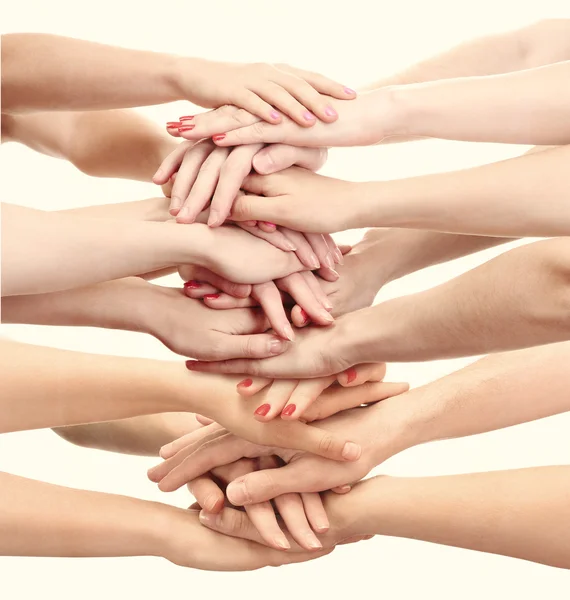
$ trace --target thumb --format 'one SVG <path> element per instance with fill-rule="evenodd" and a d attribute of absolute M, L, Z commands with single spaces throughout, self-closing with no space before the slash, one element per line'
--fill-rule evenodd
<path fill-rule="evenodd" d="M 246 176 L 242 183 L 241 189 L 257 195 L 263 195 L 269 192 L 269 187 L 270 179 L 268 176 L 256 174 L 251 174 Z M 259 152 L 254 159 L 259 156 Z"/>
<path fill-rule="evenodd" d="M 233 358 L 244 358 L 259 359 L 272 357 L 281 354 L 287 350 L 289 346 L 288 342 L 272 334 L 241 335 L 233 335 L 221 334 L 220 340 L 224 339 L 219 345 L 220 350 L 219 354 L 212 358 L 215 360 L 225 360 Z"/>
<path fill-rule="evenodd" d="M 263 149 L 256 154 L 253 159 L 253 166 L 256 172 L 263 175 L 274 173 L 296 165 L 312 171 L 316 171 L 322 167 L 326 160 L 327 156 L 327 149 L 297 147 L 284 144 L 272 144 Z"/>
<path fill-rule="evenodd" d="M 272 198 L 268 198 L 252 195 L 243 195 L 238 197 L 235 201 L 231 211 L 231 220 L 236 221 L 245 221 L 250 220 L 263 221 L 283 225 L 283 219 L 279 217 L 283 212 L 283 201 L 281 197 Z M 257 187 L 257 183 L 253 183 L 250 187 Z"/>
<path fill-rule="evenodd" d="M 360 458 L 362 451 L 361 447 L 357 444 L 335 435 L 328 431 L 297 421 L 291 423 L 292 426 L 288 441 L 288 448 L 302 450 L 330 459 L 338 461 L 355 461 Z"/>

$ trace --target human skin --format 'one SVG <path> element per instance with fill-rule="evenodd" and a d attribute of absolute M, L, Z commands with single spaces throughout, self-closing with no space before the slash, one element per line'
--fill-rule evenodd
<path fill-rule="evenodd" d="M 10 112 L 37 110 L 97 110 L 158 104 L 185 99 L 204 107 L 214 107 L 229 103 L 242 106 L 272 123 L 280 123 L 281 115 L 275 108 L 294 118 L 303 126 L 310 127 L 318 118 L 330 123 L 339 117 L 330 105 L 328 96 L 346 99 L 354 98 L 356 92 L 321 75 L 283 65 L 225 63 L 115 47 L 66 37 L 42 34 L 18 33 L 2 35 L 3 110 Z"/>
<path fill-rule="evenodd" d="M 210 570 L 247 570 L 307 560 L 328 554 L 329 550 L 317 552 L 299 552 L 300 548 L 291 540 L 292 552 L 282 552 L 254 543 L 211 532 L 200 524 L 197 511 L 189 511 L 158 503 L 123 496 L 73 489 L 27 479 L 0 472 L 0 484 L 4 492 L 0 498 L 0 555 L 10 556 L 82 557 L 161 556 L 181 566 Z"/>
<path fill-rule="evenodd" d="M 372 362 L 408 362 L 441 359 L 503 351 L 566 340 L 570 338 L 570 322 L 568 318 L 570 302 L 570 285 L 569 240 L 564 238 L 537 242 L 513 249 L 486 263 L 443 284 L 421 292 L 390 300 L 340 317 L 330 328 L 311 328 L 298 331 L 295 342 L 285 355 L 261 360 L 237 360 L 207 363 L 197 362 L 187 364 L 190 369 L 210 372 L 243 373 L 264 377 L 309 377 L 330 375 L 348 369 L 353 363 Z"/>
<path fill-rule="evenodd" d="M 362 448 L 361 458 L 353 463 L 334 463 L 311 455 L 256 446 L 232 436 L 224 435 L 213 441 L 205 430 L 196 432 L 186 446 L 178 451 L 182 461 L 176 455 L 152 470 L 153 480 L 160 481 L 161 489 L 175 489 L 218 466 L 245 456 L 253 457 L 276 453 L 288 464 L 284 467 L 248 474 L 231 482 L 226 491 L 229 501 L 236 506 L 267 500 L 276 495 L 292 492 L 322 491 L 358 481 L 376 466 L 405 449 L 432 441 L 469 436 L 543 418 L 570 410 L 570 404 L 567 389 L 570 379 L 567 366 L 570 355 L 570 341 L 489 356 L 465 368 L 426 385 L 368 407 L 343 412 L 320 422 L 320 426 L 331 431 L 349 431 Z M 364 392 L 361 386 L 353 391 L 355 395 Z"/>
<path fill-rule="evenodd" d="M 315 452 L 342 460 L 356 460 L 360 454 L 359 446 L 320 429 L 300 422 L 277 419 L 269 423 L 260 423 L 254 419 L 247 402 L 241 399 L 236 390 L 237 379 L 191 375 L 178 363 L 73 352 L 0 340 L 0 351 L 2 360 L 0 432 L 5 432 L 113 420 L 162 412 L 193 412 L 202 414 L 257 442 L 272 440 L 277 445 L 311 448 Z M 34 379 L 28 376 L 33 371 Z M 372 385 L 376 389 L 381 383 Z"/>
<path fill-rule="evenodd" d="M 566 533 L 570 528 L 570 512 L 568 502 L 568 481 L 570 466 L 551 466 L 538 468 L 421 478 L 375 477 L 357 484 L 349 494 L 339 496 L 331 493 L 325 495 L 325 505 L 331 521 L 331 529 L 319 538 L 326 547 L 359 537 L 381 535 L 406 538 L 514 557 L 566 569 L 570 568 L 570 545 Z M 203 524 L 218 532 L 263 543 L 246 514 L 226 507 L 220 514 L 201 513 L 200 519 Z"/>

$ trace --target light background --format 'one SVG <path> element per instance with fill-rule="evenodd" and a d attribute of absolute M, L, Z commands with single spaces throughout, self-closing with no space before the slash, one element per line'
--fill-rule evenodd
<path fill-rule="evenodd" d="M 532 2 L 481 0 L 475 2 L 403 0 L 396 2 L 353 0 L 349 2 L 321 1 L 189 1 L 133 2 L 114 0 L 83 2 L 21 1 L 3 5 L 2 31 L 51 32 L 131 47 L 237 61 L 280 61 L 320 71 L 353 87 L 372 81 L 473 36 L 520 26 L 546 17 L 570 17 L 568 0 Z M 344 546 L 318 562 L 250 573 L 226 574 L 186 570 L 154 558 L 96 559 L 44 559 L 0 558 L 0 599 L 58 598 L 62 600 L 103 598 L 147 600 L 168 597 L 190 597 L 246 599 L 298 597 L 343 598 L 362 595 L 390 599 L 569 598 L 570 573 L 511 559 L 406 540 L 377 538 L 358 545 Z M 161 495 L 146 478 L 145 470 L 156 461 L 75 448 L 48 431 L 0 436 L 0 469 L 55 483 L 189 505 L 186 494 Z M 570 416 L 562 416 L 465 440 L 444 442 L 410 450 L 388 461 L 377 471 L 400 475 L 427 475 L 570 463 Z M 91 180 L 66 164 L 11 144 L 2 149 L 2 200 L 40 208 L 53 209 L 151 197 L 158 191 L 150 185 L 116 180 Z M 323 172 L 346 179 L 359 180 L 389 178 L 460 168 L 513 156 L 524 149 L 488 144 L 465 144 L 435 141 L 382 148 L 334 150 Z M 161 358 L 175 358 L 154 339 L 131 333 L 81 329 L 4 326 L 4 333 L 24 341 L 86 351 Z M 500 252 L 495 250 L 413 275 L 384 289 L 378 299 L 409 293 L 440 283 Z M 394 365 L 390 369 L 391 378 L 409 380 L 416 387 L 470 362 L 459 360 L 416 365 Z M 161 123 L 189 112 L 187 104 L 146 108 L 143 112 Z M 345 236 L 355 241 L 361 234 L 352 232 Z"/>

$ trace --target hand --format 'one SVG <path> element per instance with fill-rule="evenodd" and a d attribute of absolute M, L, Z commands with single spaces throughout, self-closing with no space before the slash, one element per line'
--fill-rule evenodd
<path fill-rule="evenodd" d="M 216 373 L 237 373 L 254 375 L 260 377 L 302 379 L 335 375 L 362 361 L 356 346 L 356 335 L 352 323 L 355 313 L 351 313 L 336 320 L 333 326 L 322 328 L 313 327 L 297 330 L 294 343 L 283 355 L 261 360 L 246 360 L 240 359 L 217 362 L 187 361 L 186 366 L 193 371 Z"/>
<path fill-rule="evenodd" d="M 194 140 L 213 137 L 216 144 L 220 146 L 233 146 L 258 143 L 284 143 L 295 146 L 316 147 L 360 146 L 376 144 L 396 130 L 396 116 L 389 88 L 363 94 L 350 102 L 330 99 L 330 104 L 339 115 L 339 119 L 333 123 L 318 122 L 309 130 L 305 127 L 301 127 L 293 120 L 284 117 L 279 125 L 271 125 L 264 123 L 250 111 L 240 109 L 235 106 L 225 106 L 216 110 L 194 116 L 193 123 L 194 128 L 180 132 L 181 137 Z"/>
<path fill-rule="evenodd" d="M 320 233 L 332 233 L 349 229 L 367 226 L 365 212 L 367 200 L 360 192 L 362 184 L 335 179 L 315 174 L 303 169 L 292 167 L 284 171 L 267 176 L 251 175 L 244 180 L 242 187 L 245 191 L 255 195 L 244 195 L 237 199 L 233 208 L 231 218 L 235 221 L 257 220 L 270 222 L 297 230 Z"/>
<path fill-rule="evenodd" d="M 228 311 L 215 311 L 204 306 L 201 302 L 187 298 L 183 290 L 155 285 L 138 278 L 132 278 L 125 280 L 124 285 L 137 290 L 138 305 L 130 305 L 131 313 L 136 315 L 137 328 L 154 336 L 175 353 L 185 356 L 199 357 L 204 360 L 212 360 L 240 356 L 272 356 L 286 349 L 287 344 L 274 335 L 266 332 L 269 325 L 261 311 L 252 309 L 239 309 Z"/>
<path fill-rule="evenodd" d="M 207 437 L 211 435 L 215 437 L 227 429 L 234 434 L 257 444 L 286 448 L 302 449 L 339 461 L 357 461 L 361 450 L 359 446 L 351 442 L 343 435 L 332 435 L 328 432 L 300 421 L 287 421 L 279 419 L 266 423 L 259 422 L 254 417 L 248 401 L 240 397 L 236 390 L 237 378 L 224 377 L 200 376 L 195 375 L 192 379 L 181 379 L 177 387 L 188 381 L 191 385 L 211 389 L 211 393 L 201 413 L 214 420 L 216 424 L 209 425 L 202 430 L 202 435 Z M 173 469 L 173 464 L 184 459 L 181 455 L 174 458 L 169 462 L 159 465 L 153 472 L 158 481 L 163 478 L 162 471 Z M 162 453 L 186 446 L 188 440 L 194 440 L 194 432 L 168 445 L 169 450 L 163 449 Z"/>
<path fill-rule="evenodd" d="M 345 463 L 321 459 L 313 454 L 253 444 L 230 434 L 217 425 L 213 424 L 163 447 L 160 454 L 168 460 L 149 471 L 149 479 L 158 482 L 162 491 L 172 491 L 216 467 L 244 458 L 253 458 L 275 454 L 288 463 L 285 467 L 249 474 L 231 483 L 227 490 L 228 498 L 235 506 L 265 501 L 283 493 L 322 491 L 357 481 L 363 477 L 375 466 L 390 456 L 414 444 L 409 441 L 413 436 L 406 428 L 399 416 L 401 411 L 397 406 L 406 399 L 395 397 L 366 408 L 356 408 L 319 421 L 319 426 L 335 432 L 349 430 L 352 436 L 360 442 L 362 453 L 358 461 Z M 350 402 L 352 406 L 374 402 L 378 388 L 385 384 L 372 383 L 353 388 L 340 388 L 333 398 L 336 403 L 346 405 Z M 318 417 L 332 402 L 332 396 L 315 404 L 307 411 Z"/>
<path fill-rule="evenodd" d="M 304 549 L 313 550 L 323 548 L 311 527 L 317 532 L 322 533 L 328 531 L 329 523 L 319 494 L 286 494 L 275 499 L 274 504 L 294 540 Z M 201 476 L 186 485 L 196 499 L 197 503 L 203 510 L 200 518 L 203 523 L 210 517 L 223 510 L 225 499 L 224 490 L 228 483 L 236 478 L 261 468 L 277 468 L 279 464 L 277 457 L 263 457 L 258 460 L 242 459 L 234 463 L 214 469 L 211 473 Z M 265 544 L 278 550 L 290 549 L 290 545 L 279 525 L 275 511 L 269 501 L 245 507 L 245 510 L 252 525 L 256 528 Z"/>
<path fill-rule="evenodd" d="M 276 108 L 302 126 L 309 127 L 315 123 L 317 118 L 327 123 L 335 121 L 338 116 L 331 104 L 331 97 L 347 100 L 355 99 L 356 95 L 354 91 L 321 75 L 284 65 L 226 63 L 193 58 L 180 58 L 177 79 L 182 96 L 202 107 L 215 108 L 228 104 L 242 108 L 272 124 L 280 123 L 282 118 Z"/>
<path fill-rule="evenodd" d="M 330 550 L 306 552 L 289 537 L 290 550 L 285 552 L 272 549 L 260 544 L 217 533 L 201 525 L 198 511 L 168 507 L 168 517 L 157 521 L 158 528 L 156 538 L 160 540 L 157 553 L 176 565 L 206 570 L 221 571 L 242 571 L 311 560 L 328 554 Z"/>
<path fill-rule="evenodd" d="M 293 380 L 245 379 L 238 384 L 237 389 L 241 396 L 245 398 L 255 398 L 263 389 L 270 388 L 255 410 L 254 415 L 259 421 L 266 422 L 280 415 L 282 419 L 292 420 L 302 418 L 308 421 L 306 414 L 312 405 L 318 400 L 327 412 L 324 416 L 331 416 L 336 411 L 354 407 L 354 404 L 340 405 L 335 400 L 335 394 L 337 381 L 347 387 L 361 385 L 368 382 L 382 382 L 386 372 L 386 365 L 382 363 L 371 363 L 352 367 L 342 374 L 335 376 L 305 380 Z M 375 391 L 377 401 L 405 392 L 409 386 L 404 383 L 387 383 L 382 386 L 376 386 Z M 322 397 L 325 390 L 329 391 L 328 395 Z"/>

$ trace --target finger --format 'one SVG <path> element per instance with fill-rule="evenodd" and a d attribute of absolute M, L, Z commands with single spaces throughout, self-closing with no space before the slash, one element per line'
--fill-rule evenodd
<path fill-rule="evenodd" d="M 216 332 L 212 337 L 216 351 L 209 360 L 218 361 L 223 361 L 236 358 L 257 359 L 269 358 L 284 353 L 289 347 L 291 343 L 270 333 L 261 333 L 250 335 L 245 335 L 227 334 Z"/>
<path fill-rule="evenodd" d="M 193 277 L 191 281 L 198 282 L 206 282 L 216 289 L 215 293 L 220 290 L 229 295 L 239 298 L 245 298 L 250 297 L 252 286 L 247 284 L 237 284 L 228 280 L 205 268 L 197 267 L 192 272 Z"/>
<path fill-rule="evenodd" d="M 281 279 L 277 279 L 275 283 L 279 289 L 288 293 L 298 305 L 302 307 L 309 316 L 314 322 L 324 326 L 329 325 L 334 321 L 334 317 L 327 311 L 316 297 L 312 290 L 303 276 L 299 273 L 295 273 Z"/>
<path fill-rule="evenodd" d="M 162 162 L 152 179 L 153 183 L 160 185 L 166 184 L 169 180 L 177 171 L 183 160 L 184 156 L 189 148 L 193 145 L 186 142 L 183 142 L 176 147 Z"/>
<path fill-rule="evenodd" d="M 331 491 L 337 494 L 342 495 L 350 492 L 352 488 L 352 486 L 348 484 L 347 484 L 340 486 L 331 488 Z"/>
<path fill-rule="evenodd" d="M 326 281 L 333 282 L 337 281 L 340 277 L 339 273 L 334 269 L 327 267 L 321 267 L 317 272 L 320 277 Z"/>
<path fill-rule="evenodd" d="M 291 123 L 288 124 L 274 125 L 264 122 L 258 122 L 251 125 L 225 132 L 223 135 L 217 135 L 212 138 L 217 145 L 227 147 L 263 143 L 280 143 L 284 142 L 287 128 L 291 127 Z"/>
<path fill-rule="evenodd" d="M 206 426 L 211 424 L 215 422 L 213 420 L 209 418 L 199 414 L 195 414 L 196 419 L 201 425 Z M 168 457 L 164 457 L 162 458 L 166 458 Z"/>
<path fill-rule="evenodd" d="M 320 282 L 317 278 L 312 272 L 308 271 L 302 271 L 301 274 L 314 295 L 324 308 L 331 312 L 333 307 L 327 295 L 323 289 Z"/>
<path fill-rule="evenodd" d="M 303 419 L 309 422 L 321 420 L 340 412 L 366 404 L 377 402 L 393 396 L 401 394 L 407 391 L 409 387 L 407 383 L 370 382 L 354 388 L 346 388 L 339 386 L 332 386 L 326 390 L 308 407 L 303 416 Z"/>
<path fill-rule="evenodd" d="M 253 115 L 256 115 L 269 124 L 273 125 L 281 122 L 281 116 L 278 111 L 276 111 L 271 102 L 268 102 L 262 97 L 253 91 L 245 89 L 232 98 L 232 103 L 239 107 L 244 109 Z"/>
<path fill-rule="evenodd" d="M 285 312 L 280 292 L 274 282 L 254 285 L 252 289 L 252 297 L 259 302 L 274 331 L 284 339 L 291 341 L 295 338 L 293 330 Z"/>
<path fill-rule="evenodd" d="M 322 548 L 322 545 L 312 530 L 307 519 L 303 503 L 300 496 L 294 493 L 280 495 L 274 499 L 274 503 L 287 527 L 288 531 L 300 546 L 308 550 L 317 550 Z"/>
<path fill-rule="evenodd" d="M 236 308 L 245 308 L 258 306 L 258 302 L 250 296 L 247 298 L 237 298 L 217 291 L 214 293 L 201 296 L 208 307 L 219 310 L 226 310 Z"/>
<path fill-rule="evenodd" d="M 193 299 L 200 299 L 206 296 L 219 295 L 220 290 L 206 283 L 194 280 L 191 280 L 184 283 L 183 288 L 186 296 Z"/>
<path fill-rule="evenodd" d="M 192 146 L 192 151 L 187 151 L 180 166 L 172 188 L 171 197 L 171 214 L 178 216 L 181 209 L 198 175 L 200 168 L 207 157 L 213 150 L 213 146 L 209 143 L 200 143 Z"/>
<path fill-rule="evenodd" d="M 279 249 L 286 251 L 295 251 L 296 247 L 293 242 L 278 229 L 274 229 L 270 232 L 265 231 L 259 227 L 246 225 L 246 222 L 236 222 L 236 225 L 255 236 L 263 239 Z"/>
<path fill-rule="evenodd" d="M 167 122 L 166 125 L 166 129 L 169 134 L 174 137 L 180 137 L 179 128 L 182 124 L 178 121 L 174 121 L 176 122 Z"/>
<path fill-rule="evenodd" d="M 331 269 L 335 269 L 335 263 L 334 258 L 322 234 L 312 233 L 304 233 L 305 237 L 311 246 L 318 259 L 321 266 Z"/>
<path fill-rule="evenodd" d="M 351 252 L 353 247 L 350 245 L 344 244 L 340 244 L 338 247 L 342 254 L 344 256 L 350 252 Z"/>
<path fill-rule="evenodd" d="M 303 493 L 301 496 L 308 521 L 314 531 L 318 533 L 326 533 L 330 527 L 330 523 L 327 516 L 320 494 L 316 493 Z"/>
<path fill-rule="evenodd" d="M 267 365 L 260 361 L 255 360 L 233 359 L 214 362 L 209 362 L 198 360 L 188 360 L 185 364 L 187 369 L 197 372 L 202 372 L 228 374 L 246 374 L 258 376 L 265 376 L 268 371 Z"/>
<path fill-rule="evenodd" d="M 182 136 L 188 139 L 197 140 L 206 138 L 210 138 L 217 134 L 230 131 L 254 124 L 260 121 L 259 117 L 255 116 L 245 110 L 232 105 L 227 105 L 194 116 L 192 123 L 195 125 L 193 130 L 182 132 Z"/>
<path fill-rule="evenodd" d="M 300 328 L 304 327 L 312 321 L 309 316 L 299 305 L 295 305 L 291 311 L 291 321 L 295 327 Z"/>
<path fill-rule="evenodd" d="M 209 475 L 203 475 L 188 483 L 187 486 L 189 491 L 195 498 L 202 509 L 209 513 L 219 513 L 224 507 L 225 496 L 223 492 L 220 488 Z"/>
<path fill-rule="evenodd" d="M 338 382 L 345 387 L 352 386 L 357 386 L 369 381 L 382 381 L 386 374 L 386 363 L 366 363 L 354 366 L 340 373 L 337 377 Z"/>
<path fill-rule="evenodd" d="M 316 401 L 323 391 L 329 387 L 335 380 L 335 376 L 320 378 L 310 380 L 301 380 L 290 396 L 286 405 L 281 412 L 281 417 L 286 420 L 292 420 L 300 418 L 312 403 Z"/>
<path fill-rule="evenodd" d="M 237 383 L 237 390 L 240 396 L 246 397 L 250 397 L 256 394 L 271 384 L 275 380 L 267 378 L 247 378 Z"/>
<path fill-rule="evenodd" d="M 316 123 L 317 117 L 301 102 L 297 99 L 302 93 L 301 88 L 305 86 L 311 90 L 310 86 L 295 76 L 282 71 L 277 83 L 272 81 L 266 81 L 250 88 L 258 95 L 302 127 L 310 127 Z M 283 83 L 289 87 L 284 87 Z M 318 93 L 313 91 L 318 97 Z M 305 96 L 309 95 L 308 91 Z"/>
<path fill-rule="evenodd" d="M 323 96 L 310 84 L 303 78 L 293 73 L 280 70 L 278 76 L 274 80 L 304 108 L 302 114 L 298 114 L 296 111 L 292 114 L 282 108 L 283 112 L 289 116 L 299 124 L 305 126 L 314 124 L 317 118 L 327 123 L 335 122 L 338 118 L 338 113 L 327 98 Z"/>
<path fill-rule="evenodd" d="M 294 230 L 280 226 L 280 230 L 283 234 L 296 248 L 296 256 L 303 265 L 312 270 L 320 268 L 320 263 L 309 242 L 303 234 Z"/>
<path fill-rule="evenodd" d="M 274 223 L 262 221 L 258 221 L 257 226 L 263 231 L 267 233 L 273 233 L 277 228 L 277 227 Z"/>
<path fill-rule="evenodd" d="M 330 234 L 323 234 L 323 237 L 330 251 L 333 256 L 334 262 L 337 264 L 344 264 L 344 260 L 343 255 L 336 243 Z"/>
<path fill-rule="evenodd" d="M 356 92 L 352 89 L 320 74 L 300 69 L 286 65 L 278 65 L 278 68 L 287 72 L 293 73 L 304 80 L 320 93 L 326 95 L 342 100 L 353 99 L 356 97 Z"/>
<path fill-rule="evenodd" d="M 221 170 L 229 154 L 229 149 L 224 149 L 216 148 L 204 161 L 193 185 L 190 190 L 177 218 L 177 222 L 184 223 L 193 223 L 198 215 L 208 204 L 212 198 L 219 180 Z M 217 225 L 224 223 L 219 221 L 218 215 L 211 212 L 208 220 L 208 224 L 213 223 Z"/>
<path fill-rule="evenodd" d="M 159 456 L 166 460 L 174 456 L 180 451 L 196 443 L 204 443 L 220 436 L 225 430 L 219 425 L 215 423 L 210 426 L 184 435 L 165 445 L 160 448 Z"/>
<path fill-rule="evenodd" d="M 311 148 L 297 147 L 284 144 L 271 144 L 259 151 L 253 158 L 253 167 L 257 173 L 264 175 L 274 173 L 288 168 L 294 165 L 313 171 L 319 170 L 326 163 L 327 151 L 325 148 Z"/>
<path fill-rule="evenodd" d="M 280 415 L 283 408 L 286 404 L 292 393 L 297 385 L 297 380 L 275 380 L 265 394 L 264 394 L 260 404 L 254 409 L 254 416 L 258 421 L 267 422 L 275 418 Z"/>
<path fill-rule="evenodd" d="M 218 226 L 224 223 L 229 215 L 234 201 L 237 196 L 243 181 L 250 172 L 252 167 L 252 160 L 256 153 L 262 148 L 262 144 L 239 147 L 232 150 L 221 168 L 218 184 L 215 189 L 211 204 L 210 215 L 208 221 L 208 225 L 212 227 Z"/>

